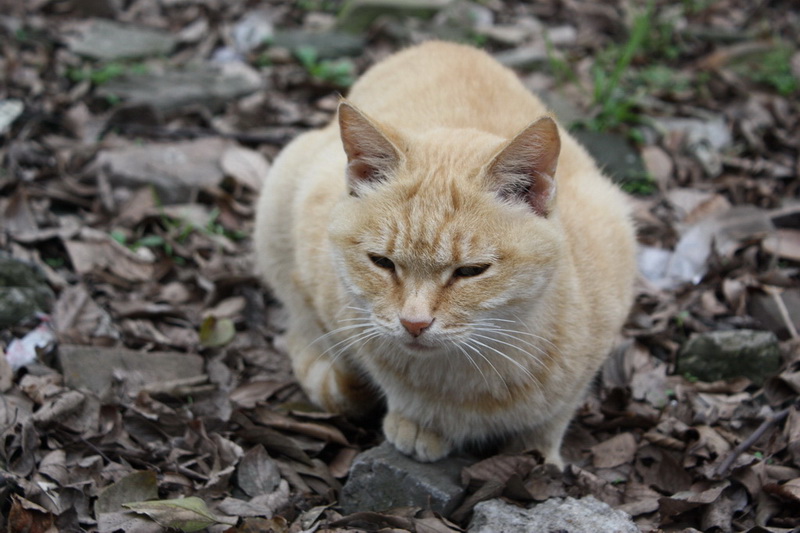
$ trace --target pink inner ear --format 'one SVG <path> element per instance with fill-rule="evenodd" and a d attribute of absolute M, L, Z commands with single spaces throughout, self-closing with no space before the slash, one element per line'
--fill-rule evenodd
<path fill-rule="evenodd" d="M 539 172 L 533 179 L 532 184 L 528 191 L 527 200 L 530 205 L 536 214 L 540 216 L 547 217 L 552 209 L 552 204 L 555 194 L 555 183 L 553 178 Z"/>
<path fill-rule="evenodd" d="M 521 132 L 496 156 L 489 169 L 489 178 L 492 186 L 503 198 L 527 202 L 537 215 L 546 217 L 551 212 L 555 196 L 555 176 L 560 148 L 560 138 L 556 124 L 551 118 L 545 117 L 536 121 Z"/>
<path fill-rule="evenodd" d="M 348 163 L 347 170 L 348 178 L 360 180 L 371 180 L 376 178 L 377 171 L 373 166 L 360 159 L 356 159 Z"/>
<path fill-rule="evenodd" d="M 339 120 L 341 137 L 344 150 L 348 157 L 347 178 L 351 195 L 357 195 L 357 189 L 363 184 L 382 179 L 398 161 L 398 153 L 393 144 L 380 129 L 377 125 L 349 103 L 343 101 L 339 107 Z"/>

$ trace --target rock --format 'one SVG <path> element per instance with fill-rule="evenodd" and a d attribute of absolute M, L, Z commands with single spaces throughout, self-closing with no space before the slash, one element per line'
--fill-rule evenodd
<path fill-rule="evenodd" d="M 639 529 L 628 514 L 615 509 L 591 496 L 579 499 L 571 498 L 553 498 L 528 509 L 509 504 L 499 499 L 487 500 L 476 505 L 473 517 L 467 529 L 468 533 L 530 533 L 553 532 L 584 533 L 609 532 L 620 533 L 638 533 Z"/>
<path fill-rule="evenodd" d="M 600 167 L 614 182 L 622 184 L 627 182 L 640 180 L 648 174 L 643 161 L 638 151 L 623 136 L 607 132 L 600 132 L 589 130 L 577 130 L 572 133 L 585 147 L 589 151 Z"/>
<path fill-rule="evenodd" d="M 353 33 L 365 32 L 375 19 L 381 16 L 390 16 L 399 18 L 410 17 L 429 18 L 448 5 L 453 0 L 349 0 L 344 5 L 339 15 L 338 26 L 342 30 Z"/>
<path fill-rule="evenodd" d="M 454 457 L 434 463 L 420 463 L 400 453 L 387 441 L 379 446 L 366 451 L 359 455 L 352 466 L 349 478 L 342 490 L 340 503 L 344 513 L 348 514 L 361 511 L 383 511 L 398 507 L 415 506 L 433 510 L 446 516 L 455 509 L 463 497 L 465 490 L 460 484 L 460 475 L 462 468 L 470 463 L 469 459 Z"/>
<path fill-rule="evenodd" d="M 272 40 L 272 44 L 277 47 L 286 48 L 293 51 L 305 46 L 315 48 L 318 59 L 330 59 L 345 56 L 356 56 L 363 53 L 365 42 L 364 37 L 342 32 L 328 32 L 320 33 L 301 30 L 282 30 L 275 33 Z"/>
<path fill-rule="evenodd" d="M 81 27 L 76 35 L 68 36 L 66 40 L 71 51 L 77 54 L 96 59 L 110 61 L 114 60 L 142 58 L 169 54 L 176 47 L 177 39 L 168 33 L 151 28 L 141 27 L 125 24 L 105 19 L 93 19 Z"/>
<path fill-rule="evenodd" d="M 0 254 L 0 329 L 12 326 L 33 315 L 37 312 L 48 312 L 55 298 L 53 292 L 47 284 L 44 275 L 35 267 L 10 257 Z"/>
<path fill-rule="evenodd" d="M 163 72 L 121 76 L 113 79 L 98 89 L 98 94 L 103 97 L 120 98 L 132 105 L 149 105 L 162 112 L 168 112 L 192 105 L 199 105 L 214 109 L 219 108 L 238 98 L 255 92 L 262 87 L 262 79 L 258 72 L 242 62 L 234 61 L 221 64 L 203 64 L 184 69 L 170 70 Z"/>
<path fill-rule="evenodd" d="M 133 186 L 153 185 L 158 192 L 160 201 L 165 204 L 184 203 L 189 201 L 193 192 L 202 188 L 215 186 L 221 182 L 224 176 L 220 161 L 230 145 L 229 141 L 216 138 L 205 138 L 195 140 L 160 144 L 130 145 L 119 148 L 103 150 L 97 156 L 97 165 L 107 173 L 112 185 Z"/>
<path fill-rule="evenodd" d="M 524 70 L 532 70 L 543 66 L 547 64 L 549 60 L 547 49 L 543 42 L 539 42 L 533 45 L 516 48 L 494 54 L 494 58 L 502 64 L 510 68 Z"/>
<path fill-rule="evenodd" d="M 141 352 L 119 348 L 108 348 L 79 345 L 61 345 L 58 351 L 58 360 L 63 373 L 66 386 L 75 389 L 86 389 L 98 395 L 101 400 L 113 402 L 119 394 L 134 396 L 145 387 L 160 383 L 203 375 L 204 359 L 198 355 L 169 352 Z"/>
<path fill-rule="evenodd" d="M 490 9 L 474 2 L 462 0 L 461 1 L 451 2 L 435 15 L 429 31 L 439 39 L 459 41 L 468 41 L 475 35 L 481 34 L 484 30 L 493 27 L 494 15 Z"/>
<path fill-rule="evenodd" d="M 772 332 L 752 330 L 734 330 L 730 331 L 717 331 L 693 335 L 679 352 L 677 363 L 677 371 L 682 374 L 687 374 L 708 382 L 739 377 L 746 377 L 759 386 L 769 377 L 778 372 L 781 360 L 777 337 Z"/>

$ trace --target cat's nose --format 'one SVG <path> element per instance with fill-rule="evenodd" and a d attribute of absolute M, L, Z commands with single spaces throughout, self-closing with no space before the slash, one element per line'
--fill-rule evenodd
<path fill-rule="evenodd" d="M 434 319 L 432 319 L 429 321 L 414 321 L 408 320 L 401 318 L 400 321 L 402 325 L 411 335 L 415 337 L 419 337 L 424 331 L 430 327 Z"/>

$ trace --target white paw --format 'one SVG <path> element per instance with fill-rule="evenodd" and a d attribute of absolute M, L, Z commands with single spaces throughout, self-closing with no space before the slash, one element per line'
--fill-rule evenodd
<path fill-rule="evenodd" d="M 413 457 L 420 462 L 433 462 L 445 457 L 450 453 L 452 446 L 434 431 L 421 427 L 414 422 L 395 412 L 389 412 L 384 419 L 383 424 L 384 433 L 388 441 L 392 443 L 400 452 Z"/>

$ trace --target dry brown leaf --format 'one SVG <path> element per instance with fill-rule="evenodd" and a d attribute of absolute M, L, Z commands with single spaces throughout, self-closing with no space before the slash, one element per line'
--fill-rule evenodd
<path fill-rule="evenodd" d="M 307 435 L 328 442 L 332 442 L 343 445 L 348 445 L 347 439 L 339 429 L 329 424 L 313 422 L 302 422 L 280 414 L 268 408 L 255 408 L 254 419 L 259 423 L 275 428 Z"/>
<path fill-rule="evenodd" d="M 593 455 L 592 463 L 595 468 L 613 468 L 632 461 L 636 455 L 637 445 L 635 437 L 631 433 L 625 432 L 605 441 L 595 445 L 591 448 Z"/>

